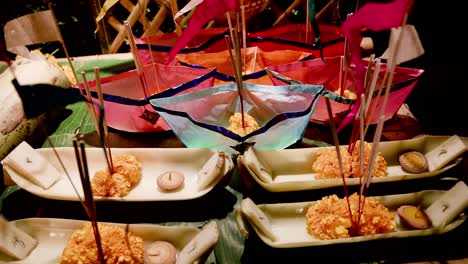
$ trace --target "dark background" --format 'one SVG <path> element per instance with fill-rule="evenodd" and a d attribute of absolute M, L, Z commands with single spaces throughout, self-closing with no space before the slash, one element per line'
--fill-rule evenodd
<path fill-rule="evenodd" d="M 423 131 L 428 134 L 441 135 L 447 135 L 456 134 L 468 137 L 467 121 L 468 109 L 467 93 L 468 85 L 468 69 L 466 61 L 466 43 L 462 39 L 466 30 L 464 29 L 466 12 L 456 1 L 443 1 L 435 2 L 431 1 L 415 0 L 409 18 L 408 23 L 415 25 L 425 49 L 425 54 L 419 58 L 401 65 L 426 70 L 421 79 L 407 100 L 409 106 L 413 113 L 419 121 Z M 71 56 L 93 55 L 101 53 L 99 43 L 94 33 L 95 25 L 90 0 L 73 0 L 57 1 L 51 2 L 67 47 Z M 3 28 L 4 23 L 19 16 L 31 13 L 35 11 L 47 9 L 47 4 L 40 0 L 18 0 L 14 1 L 4 1 L 0 10 L 0 24 Z M 267 9 L 249 24 L 250 31 L 257 31 L 269 27 L 274 20 L 271 9 Z M 387 32 L 373 33 L 377 49 L 385 48 Z M 354 11 L 355 1 L 341 0 L 341 17 L 350 12 Z M 289 22 L 300 22 L 305 20 L 305 11 L 299 7 L 289 18 Z M 44 48 L 45 52 L 59 51 L 54 56 L 63 57 L 63 51 L 58 43 L 49 43 Z M 276 0 L 277 5 L 285 9 L 293 0 Z M 167 19 L 162 28 L 167 31 L 173 30 L 171 19 Z M 118 52 L 124 52 L 129 51 L 124 44 Z M 319 7 L 327 1 L 318 1 L 316 5 Z M 182 7 L 186 1 L 181 0 L 179 6 Z M 158 10 L 148 10 L 148 12 L 155 12 Z M 360 1 L 361 5 L 366 1 Z"/>

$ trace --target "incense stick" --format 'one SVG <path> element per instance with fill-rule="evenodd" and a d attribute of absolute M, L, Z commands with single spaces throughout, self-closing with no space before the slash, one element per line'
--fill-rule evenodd
<path fill-rule="evenodd" d="M 96 131 L 99 137 L 100 133 L 98 122 L 98 119 L 96 111 L 94 106 L 92 102 L 93 102 L 92 97 L 88 83 L 85 72 L 83 71 L 82 70 L 81 75 L 86 93 L 86 95 L 90 104 L 86 103 L 87 108 L 92 120 L 96 130 Z"/>
<path fill-rule="evenodd" d="M 339 165 L 341 177 L 343 182 L 344 192 L 346 199 L 350 216 L 350 218 L 352 225 L 351 229 L 353 233 L 355 231 L 355 227 L 353 219 L 353 215 L 350 204 L 349 199 L 349 195 L 345 179 L 343 162 L 342 160 L 340 148 L 340 144 L 338 138 L 334 121 L 330 101 L 328 97 L 325 97 L 326 104 L 327 106 L 327 110 L 329 117 L 330 121 L 329 121 L 332 134 L 335 147 L 337 153 L 337 157 Z"/>
<path fill-rule="evenodd" d="M 91 186 L 88 169 L 84 142 L 84 138 L 82 134 L 78 134 L 73 140 L 73 146 L 74 146 L 77 163 L 82 185 L 85 198 L 85 209 L 87 212 L 90 219 L 92 225 L 96 243 L 98 254 L 98 258 L 101 263 L 106 263 L 104 257 L 102 248 L 100 235 L 97 222 L 95 203 L 94 202 Z"/>
<path fill-rule="evenodd" d="M 362 210 L 358 216 L 358 222 L 360 218 L 364 211 L 365 200 L 367 195 L 368 189 L 371 181 L 373 169 L 378 150 L 377 151 L 381 136 L 383 130 L 384 116 L 380 116 L 379 119 L 373 141 L 367 169 L 366 172 L 364 180 L 360 187 L 360 197 L 363 196 L 363 201 Z"/>
<path fill-rule="evenodd" d="M 365 106 L 361 103 L 361 105 L 359 111 L 359 136 L 360 140 L 359 153 L 359 186 L 362 186 L 362 181 L 364 169 L 363 167 L 364 165 L 363 159 L 364 161 L 364 144 L 365 146 L 364 137 L 364 123 L 366 111 L 365 110 Z M 361 194 L 360 192 L 358 199 L 358 215 L 357 226 L 359 229 L 360 223 L 360 219 L 362 214 L 361 201 Z M 361 102 L 366 102 L 365 101 L 365 95 L 361 93 Z"/>
<path fill-rule="evenodd" d="M 49 137 L 46 129 L 42 123 L 39 123 L 39 126 L 46 137 L 46 140 L 49 144 L 50 145 L 55 156 L 59 162 L 60 165 L 73 188 L 78 199 L 83 206 L 85 206 L 84 203 L 84 201 L 80 195 L 77 188 L 74 184 L 69 173 L 65 166 L 56 149 L 56 148 L 52 142 Z"/>
<path fill-rule="evenodd" d="M 105 152 L 107 146 L 108 158 L 108 163 L 111 176 L 114 172 L 114 169 L 112 157 L 111 150 L 109 142 L 108 129 L 105 114 L 102 118 L 103 125 L 103 129 L 105 142 L 106 143 L 103 147 Z M 97 91 L 99 100 L 99 104 L 100 104 L 102 108 L 104 113 L 105 113 L 104 107 L 104 103 L 100 76 L 100 71 L 98 67 L 94 67 L 95 78 Z"/>

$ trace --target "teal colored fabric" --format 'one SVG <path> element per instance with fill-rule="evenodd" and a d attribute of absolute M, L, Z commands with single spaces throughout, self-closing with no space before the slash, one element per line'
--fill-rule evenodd
<path fill-rule="evenodd" d="M 200 148 L 209 148 L 230 153 L 235 153 L 235 148 L 245 142 L 253 144 L 259 149 L 282 149 L 288 147 L 301 139 L 303 134 L 317 103 L 319 97 L 323 90 L 323 85 L 307 85 L 269 86 L 244 83 L 242 100 L 235 84 L 228 84 L 181 95 L 163 98 L 154 99 L 150 101 L 155 110 L 161 115 L 178 137 L 187 147 Z M 243 112 L 249 114 L 258 122 L 260 128 L 244 136 L 240 136 L 228 130 L 230 117 L 235 113 L 241 112 L 241 99 L 243 103 Z"/>

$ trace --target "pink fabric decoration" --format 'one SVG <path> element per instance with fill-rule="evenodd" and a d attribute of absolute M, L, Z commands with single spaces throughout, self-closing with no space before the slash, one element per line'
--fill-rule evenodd
<path fill-rule="evenodd" d="M 357 99 L 351 111 L 341 123 L 337 131 L 339 131 L 351 122 L 354 118 L 360 106 L 360 96 L 364 91 L 365 66 L 363 61 L 361 60 L 360 45 L 362 39 L 361 32 L 364 29 L 368 29 L 374 31 L 388 30 L 402 25 L 403 20 L 406 10 L 412 6 L 414 0 L 396 0 L 389 3 L 373 3 L 371 2 L 364 5 L 353 15 L 343 23 L 343 32 L 348 40 L 351 57 L 351 61 L 356 67 L 356 75 L 355 75 Z"/>
<path fill-rule="evenodd" d="M 195 11 L 182 35 L 170 51 L 168 59 L 166 63 L 167 65 L 174 59 L 176 54 L 187 45 L 194 36 L 201 30 L 203 26 L 211 20 L 227 12 L 236 8 L 237 4 L 237 0 L 204 0 L 201 4 L 197 6 Z"/>

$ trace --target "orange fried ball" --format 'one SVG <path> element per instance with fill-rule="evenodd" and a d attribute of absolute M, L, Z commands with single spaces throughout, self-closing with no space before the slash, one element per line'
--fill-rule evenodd
<path fill-rule="evenodd" d="M 335 195 L 331 195 L 322 198 L 322 199 L 311 204 L 306 213 L 307 227 L 307 232 L 318 239 L 324 240 L 342 238 L 346 238 L 351 236 L 350 231 L 353 225 L 350 217 L 349 210 L 346 198 L 340 199 Z M 394 213 L 390 212 L 386 207 L 373 198 L 361 196 L 359 200 L 359 195 L 355 193 L 349 197 L 350 206 L 353 216 L 354 222 L 357 223 L 359 202 L 365 203 L 362 210 L 363 212 L 359 221 L 359 226 L 357 235 L 368 235 L 386 233 L 395 231 L 396 225 L 394 217 Z"/>
<path fill-rule="evenodd" d="M 103 169 L 96 172 L 95 175 L 91 181 L 92 191 L 94 196 L 117 197 L 121 197 L 126 196 L 135 185 L 138 184 L 142 176 L 142 166 L 135 156 L 127 154 L 113 155 L 114 174 L 110 175 L 108 169 Z"/>
<path fill-rule="evenodd" d="M 338 161 L 337 152 L 335 148 L 325 148 L 320 150 L 316 153 L 317 158 L 313 165 L 313 169 L 316 174 L 315 179 L 341 178 L 340 166 Z M 351 169 L 350 167 L 351 161 L 351 157 L 348 152 L 345 148 L 340 148 L 340 152 L 343 165 L 344 176 L 349 177 L 351 173 Z"/>
<path fill-rule="evenodd" d="M 246 113 L 244 113 L 244 128 L 242 125 L 242 117 L 241 113 L 238 112 L 236 113 L 230 117 L 228 129 L 237 134 L 241 136 L 244 136 L 260 128 L 257 122 L 253 117 Z"/>
<path fill-rule="evenodd" d="M 144 245 L 143 238 L 128 232 L 122 227 L 110 224 L 98 223 L 98 227 L 101 239 L 101 243 L 106 263 L 137 264 L 144 263 L 143 259 L 144 253 Z M 98 257 L 97 248 L 92 227 L 90 223 L 86 223 L 83 228 L 73 232 L 64 249 L 59 262 L 61 264 L 74 264 L 79 263 L 100 264 Z"/>
<path fill-rule="evenodd" d="M 380 152 L 378 152 L 375 160 L 371 175 L 374 177 L 380 177 L 388 175 L 386 162 L 384 158 Z M 360 177 L 360 167 L 359 169 L 360 157 L 359 153 L 360 151 L 360 143 L 359 139 L 356 143 L 352 153 L 351 169 L 353 177 Z M 364 142 L 363 163 L 363 176 L 366 173 L 369 165 L 369 160 L 371 155 L 372 143 Z"/>

